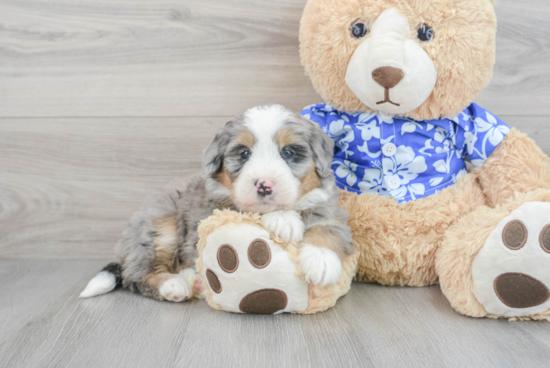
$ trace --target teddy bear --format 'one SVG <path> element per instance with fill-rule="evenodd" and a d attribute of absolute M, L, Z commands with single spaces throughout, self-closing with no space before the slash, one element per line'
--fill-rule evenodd
<path fill-rule="evenodd" d="M 443 293 L 456 311 L 467 316 L 520 319 L 550 319 L 550 160 L 533 141 L 472 101 L 490 81 L 495 60 L 496 17 L 493 0 L 308 0 L 301 21 L 299 38 L 301 61 L 316 90 L 326 103 L 307 106 L 301 114 L 320 126 L 336 143 L 333 170 L 341 190 L 340 205 L 350 212 L 349 222 L 359 254 L 356 279 L 363 282 L 420 287 L 439 283 Z"/>
<path fill-rule="evenodd" d="M 307 283 L 299 268 L 298 256 L 299 250 L 296 244 L 289 243 L 269 233 L 264 227 L 259 214 L 242 213 L 226 209 L 214 211 L 213 215 L 202 221 L 199 226 L 199 242 L 197 246 L 199 257 L 196 261 L 196 270 L 201 279 L 201 283 L 208 285 L 202 288 L 202 295 L 213 309 L 237 313 L 272 314 L 287 313 L 310 314 L 324 311 L 334 306 L 338 299 L 349 291 L 356 269 L 359 254 L 357 250 L 342 263 L 342 276 L 336 284 L 322 286 Z"/>

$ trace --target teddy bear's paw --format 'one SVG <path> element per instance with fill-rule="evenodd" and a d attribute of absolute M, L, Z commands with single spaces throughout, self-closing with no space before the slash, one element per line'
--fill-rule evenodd
<path fill-rule="evenodd" d="M 472 265 L 472 273 L 474 284 L 474 293 L 477 299 L 484 307 L 488 313 L 508 317 L 514 317 L 527 316 L 547 312 L 550 308 L 550 203 L 538 202 L 529 202 L 524 204 L 502 220 L 489 236 L 485 243 L 476 256 Z"/>
<path fill-rule="evenodd" d="M 262 215 L 261 220 L 264 227 L 270 232 L 284 241 L 291 243 L 296 244 L 302 240 L 305 229 L 305 226 L 299 213 L 295 211 L 275 211 L 273 212 Z"/>
<path fill-rule="evenodd" d="M 331 250 L 314 246 L 309 244 L 302 244 L 299 256 L 299 262 L 300 268 L 304 275 L 306 282 L 321 286 L 335 284 L 341 279 L 342 273 L 342 263 L 338 256 Z"/>
<path fill-rule="evenodd" d="M 202 253 L 205 276 L 208 286 L 212 291 L 212 300 L 226 311 L 241 313 L 255 313 L 270 314 L 305 310 L 308 305 L 308 286 L 296 273 L 296 265 L 292 260 L 289 253 L 271 240 L 268 231 L 247 224 L 230 224 L 218 228 L 208 236 L 205 247 Z"/>
<path fill-rule="evenodd" d="M 159 289 L 159 292 L 164 299 L 170 301 L 177 302 L 181 302 L 188 299 L 192 297 L 193 291 L 186 280 L 182 275 L 178 274 L 169 279 L 162 283 Z"/>

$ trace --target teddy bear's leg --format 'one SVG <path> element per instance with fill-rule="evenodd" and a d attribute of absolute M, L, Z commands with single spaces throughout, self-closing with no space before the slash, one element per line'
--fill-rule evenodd
<path fill-rule="evenodd" d="M 436 271 L 439 276 L 442 291 L 456 310 L 463 314 L 475 317 L 511 317 L 541 319 L 550 319 L 550 189 L 539 189 L 528 193 L 516 193 L 515 197 L 503 205 L 495 208 L 483 206 L 463 217 L 447 230 L 436 256 Z"/>
<path fill-rule="evenodd" d="M 541 188 L 550 188 L 550 161 L 534 141 L 516 129 L 512 129 L 483 165 L 475 171 L 489 205 L 493 207 L 504 203 L 513 196 L 514 192 L 526 193 Z"/>

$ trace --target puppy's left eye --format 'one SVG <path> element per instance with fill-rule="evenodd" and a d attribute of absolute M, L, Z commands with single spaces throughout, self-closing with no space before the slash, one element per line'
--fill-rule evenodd
<path fill-rule="evenodd" d="M 282 157 L 285 159 L 289 159 L 293 157 L 295 152 L 288 148 L 284 148 L 282 151 Z"/>
<path fill-rule="evenodd" d="M 433 28 L 426 24 L 421 24 L 418 29 L 417 34 L 420 41 L 427 43 L 431 42 L 434 39 L 435 35 Z"/>
<path fill-rule="evenodd" d="M 250 158 L 251 154 L 252 153 L 248 150 L 242 150 L 240 154 L 241 158 L 246 160 L 246 159 Z"/>

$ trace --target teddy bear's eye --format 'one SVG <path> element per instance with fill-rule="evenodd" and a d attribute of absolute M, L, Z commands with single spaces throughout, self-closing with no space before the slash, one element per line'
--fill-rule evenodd
<path fill-rule="evenodd" d="M 435 33 L 433 29 L 429 25 L 425 24 L 421 24 L 418 29 L 418 37 L 420 41 L 428 43 L 432 41 L 435 37 Z"/>
<path fill-rule="evenodd" d="M 366 36 L 369 30 L 367 22 L 361 19 L 357 19 L 357 20 L 353 22 L 350 28 L 351 36 L 358 39 L 363 37 Z"/>

